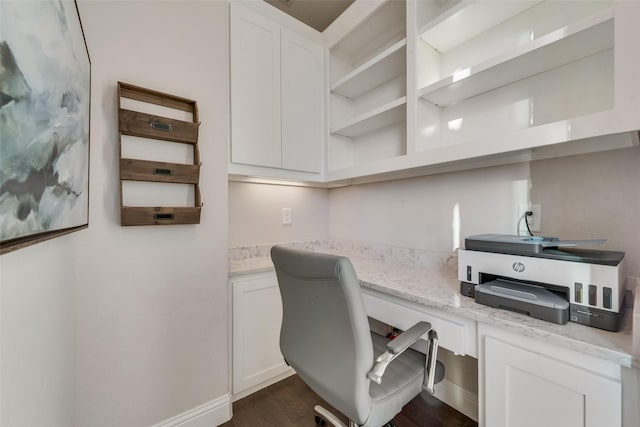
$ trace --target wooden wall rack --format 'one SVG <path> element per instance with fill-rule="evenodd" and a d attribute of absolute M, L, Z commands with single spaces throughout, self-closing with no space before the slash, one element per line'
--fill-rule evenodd
<path fill-rule="evenodd" d="M 121 226 L 146 225 L 194 224 L 199 224 L 202 204 L 199 186 L 200 159 L 198 145 L 199 120 L 197 102 L 192 100 L 124 83 L 118 81 L 118 104 L 120 159 L 120 190 Z M 193 207 L 153 207 L 123 206 L 123 181 L 142 181 L 172 184 L 194 184 L 195 202 Z M 122 158 L 122 135 L 126 135 L 192 145 L 193 149 L 193 164 L 186 164 Z M 173 119 L 122 108 L 122 97 L 184 111 L 191 113 L 192 122 Z"/>

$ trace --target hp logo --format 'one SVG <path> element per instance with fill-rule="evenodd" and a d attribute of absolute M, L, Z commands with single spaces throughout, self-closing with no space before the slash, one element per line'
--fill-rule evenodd
<path fill-rule="evenodd" d="M 525 271 L 525 266 L 523 263 L 519 262 L 514 262 L 512 266 L 512 269 L 516 272 L 520 273 Z"/>

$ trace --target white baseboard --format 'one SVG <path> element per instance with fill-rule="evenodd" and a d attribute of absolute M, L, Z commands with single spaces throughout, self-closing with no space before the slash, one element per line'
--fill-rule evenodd
<path fill-rule="evenodd" d="M 435 397 L 475 421 L 478 421 L 478 396 L 454 383 L 445 379 L 436 385 L 434 392 Z"/>
<path fill-rule="evenodd" d="M 253 386 L 237 393 L 233 394 L 232 398 L 232 402 L 236 402 L 236 401 L 248 396 L 258 391 L 284 379 L 295 374 L 295 372 L 292 368 L 288 368 L 285 372 L 279 374 L 259 384 Z"/>
<path fill-rule="evenodd" d="M 232 403 L 230 394 L 226 394 L 218 398 L 184 412 L 162 422 L 155 424 L 150 427 L 208 427 L 217 426 L 231 419 L 232 415 Z"/>

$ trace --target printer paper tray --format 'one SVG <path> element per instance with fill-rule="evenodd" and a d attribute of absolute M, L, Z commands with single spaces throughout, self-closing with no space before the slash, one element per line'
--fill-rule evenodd
<path fill-rule="evenodd" d="M 477 303 L 521 313 L 536 318 L 564 325 L 569 319 L 569 302 L 543 287 L 500 279 L 491 281 L 475 286 L 475 299 Z"/>

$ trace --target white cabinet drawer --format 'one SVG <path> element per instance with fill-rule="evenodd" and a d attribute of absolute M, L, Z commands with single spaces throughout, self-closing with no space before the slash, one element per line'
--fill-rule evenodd
<path fill-rule="evenodd" d="M 440 346 L 460 355 L 469 355 L 477 358 L 477 348 L 476 329 L 474 321 L 451 316 L 440 310 L 430 308 L 409 302 L 392 296 L 380 294 L 368 289 L 363 289 L 363 298 L 368 316 L 405 331 L 419 321 L 429 321 L 438 334 Z"/>

